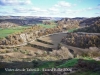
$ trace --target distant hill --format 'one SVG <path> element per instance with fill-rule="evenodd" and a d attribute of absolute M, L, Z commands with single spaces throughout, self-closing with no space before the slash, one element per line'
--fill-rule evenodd
<path fill-rule="evenodd" d="M 30 19 L 34 19 L 47 20 L 61 20 L 63 18 L 59 17 L 44 17 L 32 16 L 0 16 L 0 19 L 24 19 L 25 20 Z"/>
<path fill-rule="evenodd" d="M 87 19 L 89 18 L 83 17 L 74 17 L 76 18 L 71 18 L 75 20 L 82 21 Z"/>
<path fill-rule="evenodd" d="M 31 25 L 41 23 L 43 23 L 43 21 L 56 21 L 61 19 L 62 18 L 54 17 L 43 17 L 29 16 L 0 16 L 0 22 L 5 22 L 3 21 L 14 23 L 20 25 Z"/>
<path fill-rule="evenodd" d="M 0 23 L 6 21 L 7 22 L 14 23 L 20 25 L 29 25 L 32 24 L 30 25 L 38 23 L 42 23 L 40 20 L 36 19 L 0 19 Z"/>

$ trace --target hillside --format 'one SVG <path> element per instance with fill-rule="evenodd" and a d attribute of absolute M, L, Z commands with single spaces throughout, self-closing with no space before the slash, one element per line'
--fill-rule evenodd
<path fill-rule="evenodd" d="M 95 24 L 100 23 L 100 17 L 92 17 L 94 18 L 89 18 L 80 22 L 80 26 L 90 26 Z"/>
<path fill-rule="evenodd" d="M 64 36 L 61 42 L 68 45 L 79 47 L 83 48 L 96 47 L 100 47 L 100 41 L 99 43 L 100 39 L 100 34 L 95 35 L 93 34 L 83 33 L 85 34 L 81 33 L 68 33 L 65 38 Z"/>
<path fill-rule="evenodd" d="M 1 22 L 0 24 L 0 28 L 7 28 L 16 27 L 20 26 L 18 24 L 7 22 Z"/>
<path fill-rule="evenodd" d="M 27 43 L 33 40 L 34 40 L 39 37 L 42 36 L 50 34 L 57 33 L 62 31 L 62 28 L 59 26 L 52 28 L 47 29 L 43 29 L 41 26 L 37 25 L 38 26 L 33 26 L 24 30 L 24 32 L 20 32 L 12 35 L 10 35 L 2 39 L 0 39 L 0 45 L 17 45 Z"/>
<path fill-rule="evenodd" d="M 95 33 L 100 33 L 100 21 L 97 21 L 96 23 L 84 28 L 79 28 L 81 29 L 76 30 L 76 32 L 82 32 Z"/>

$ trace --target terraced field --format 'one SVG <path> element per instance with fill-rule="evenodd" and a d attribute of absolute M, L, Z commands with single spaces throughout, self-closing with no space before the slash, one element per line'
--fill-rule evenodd
<path fill-rule="evenodd" d="M 65 36 L 66 36 L 66 33 L 57 33 L 59 34 L 55 34 L 43 37 L 37 39 L 40 41 L 36 41 L 29 43 L 31 44 L 43 47 L 50 48 L 54 48 L 54 49 L 58 48 L 58 46 L 60 43 L 61 39 Z M 47 43 L 47 44 L 46 45 L 46 43 Z"/>

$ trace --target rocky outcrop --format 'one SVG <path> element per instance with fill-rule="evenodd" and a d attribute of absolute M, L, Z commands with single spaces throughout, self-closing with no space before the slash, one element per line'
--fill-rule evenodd
<path fill-rule="evenodd" d="M 59 25 L 63 27 L 64 28 L 69 29 L 76 28 L 80 25 L 79 24 L 80 21 L 68 18 L 65 18 L 57 22 L 58 24 Z"/>
<path fill-rule="evenodd" d="M 1 39 L 0 44 L 1 45 L 17 45 L 29 42 L 35 39 L 33 35 L 31 34 L 33 33 L 27 34 L 29 33 L 20 33 L 22 34 L 11 35 L 3 39 Z"/>
<path fill-rule="evenodd" d="M 58 57 L 59 59 L 63 59 L 74 58 L 74 55 L 69 51 L 67 47 L 60 47 L 62 48 L 58 50 L 54 50 L 51 52 L 50 53 L 51 56 Z"/>
<path fill-rule="evenodd" d="M 8 28 L 20 26 L 17 24 L 8 22 L 4 21 L 6 22 L 1 22 L 0 24 L 0 28 Z"/>

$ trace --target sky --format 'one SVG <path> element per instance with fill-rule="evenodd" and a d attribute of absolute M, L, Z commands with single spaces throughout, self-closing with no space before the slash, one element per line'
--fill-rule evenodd
<path fill-rule="evenodd" d="M 34 16 L 49 17 L 71 17 L 69 18 L 78 17 L 95 17 L 100 16 L 100 0 L 0 0 L 0 16 Z"/>

